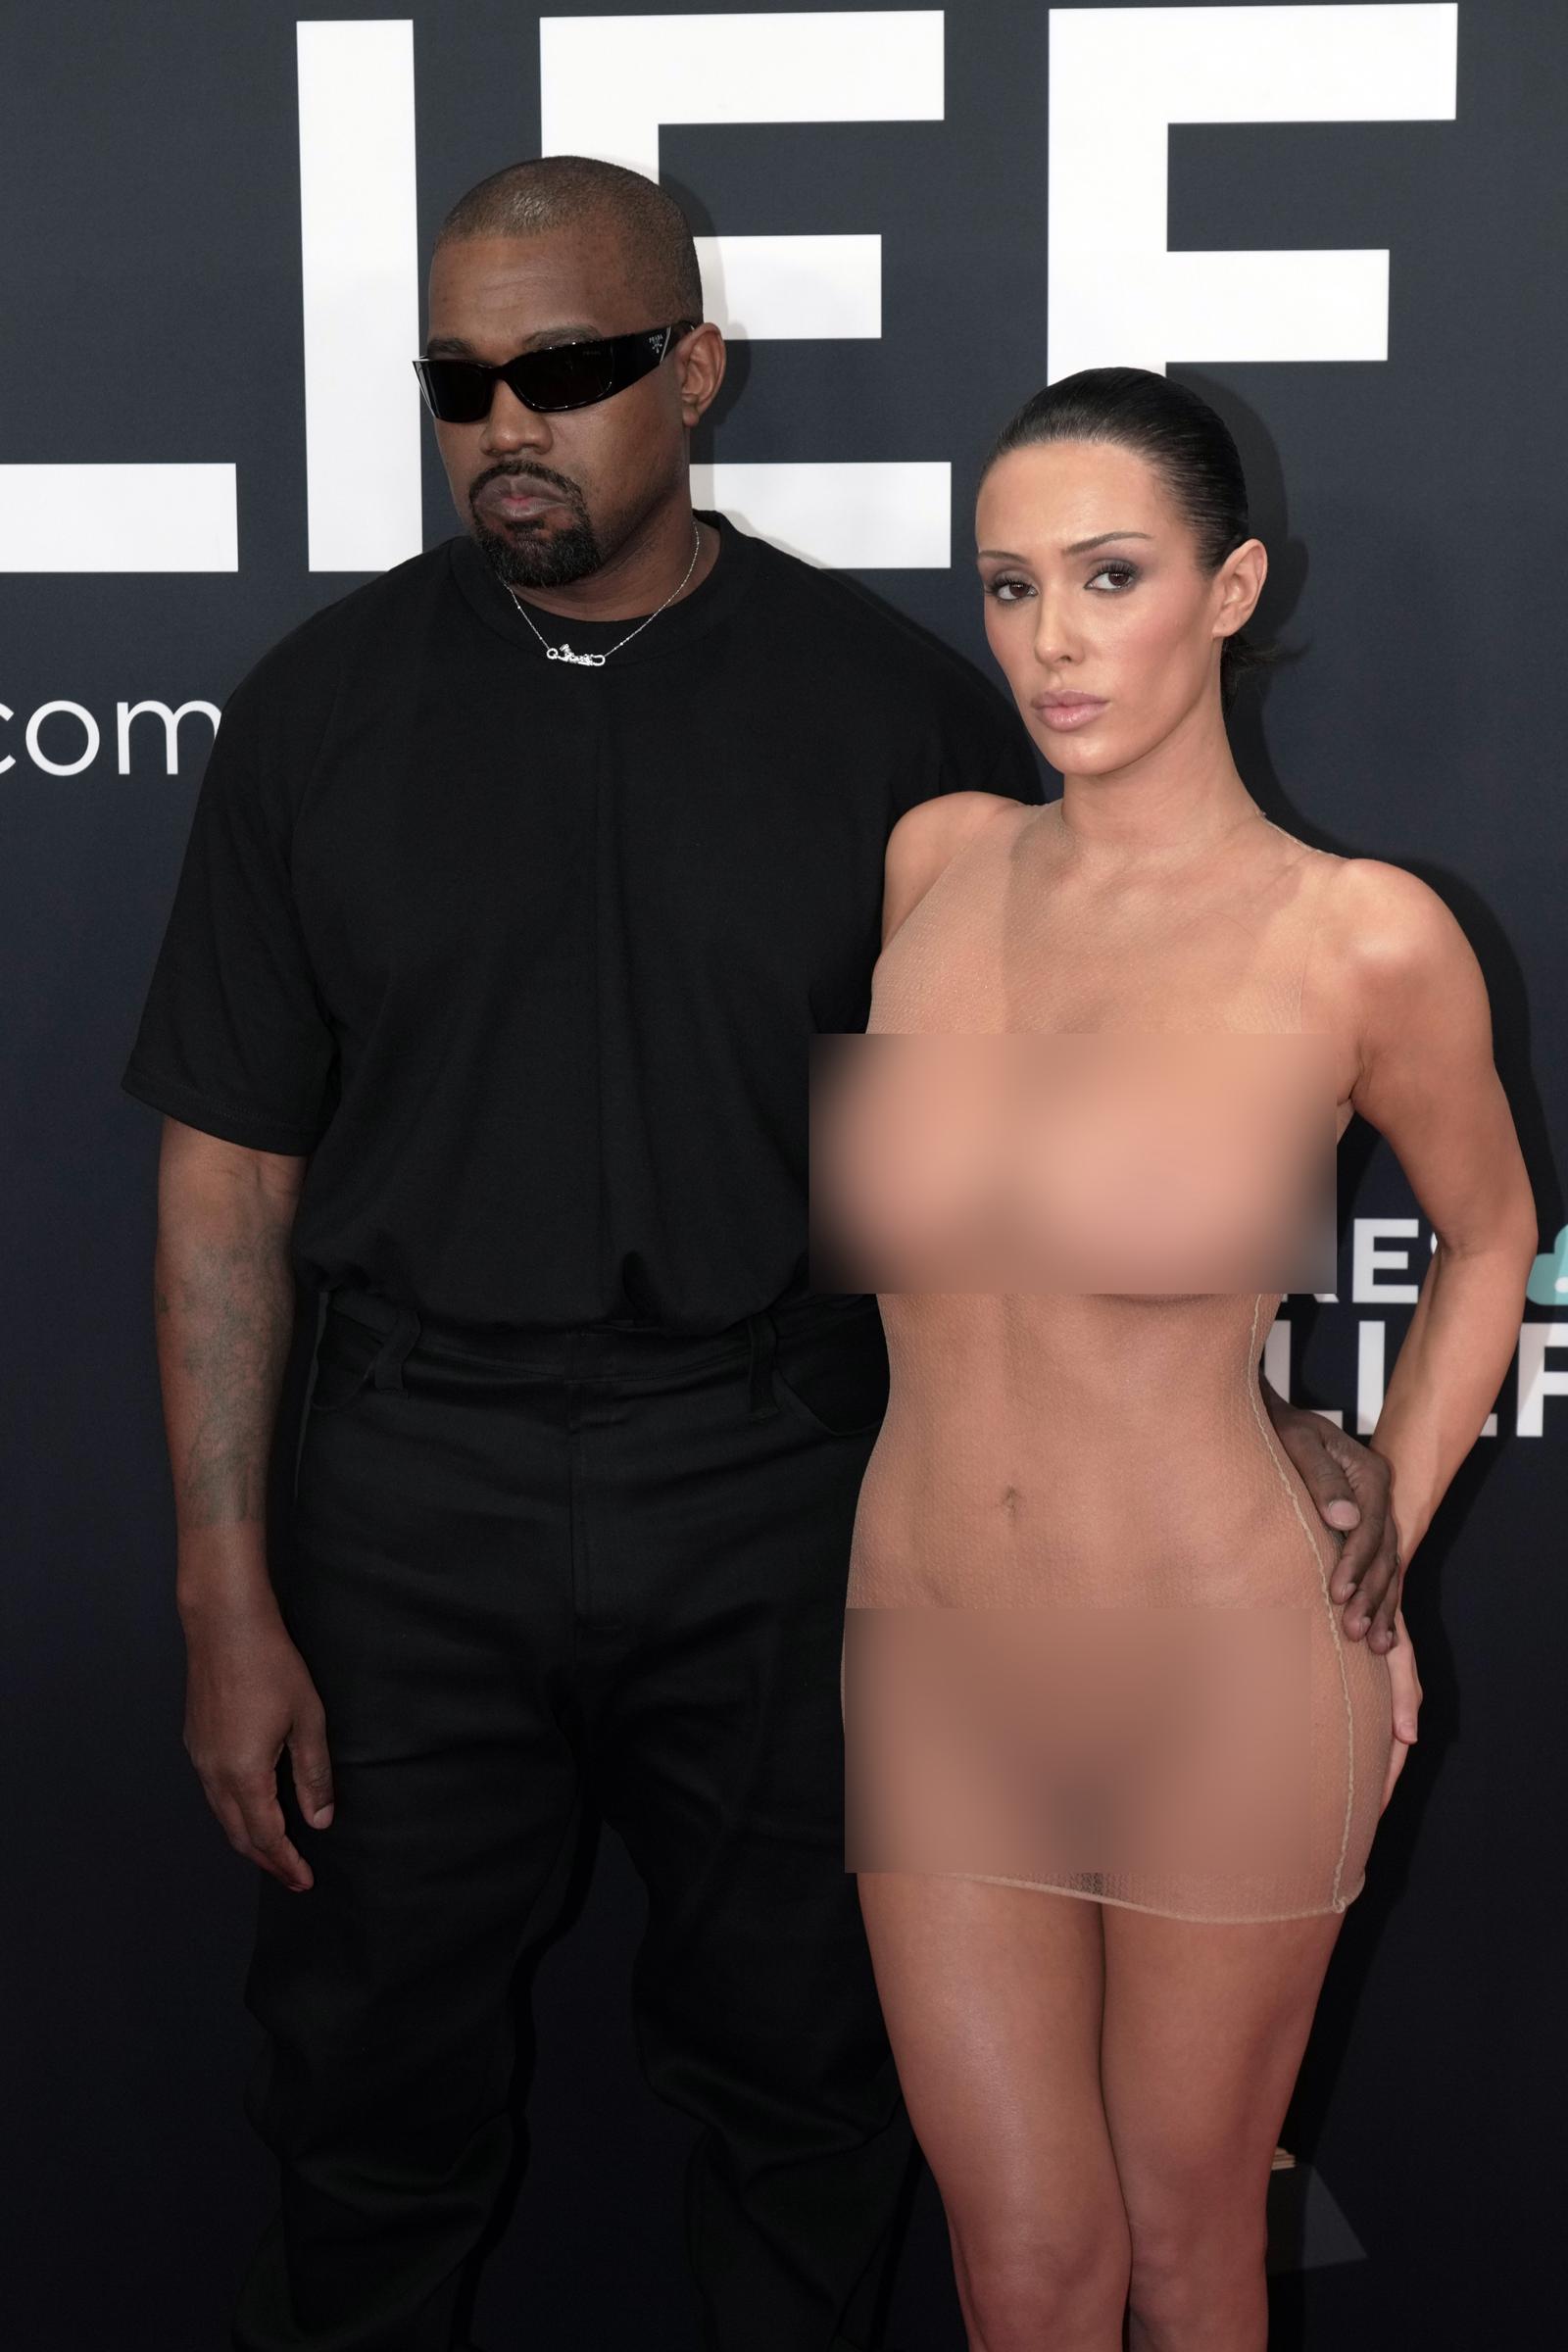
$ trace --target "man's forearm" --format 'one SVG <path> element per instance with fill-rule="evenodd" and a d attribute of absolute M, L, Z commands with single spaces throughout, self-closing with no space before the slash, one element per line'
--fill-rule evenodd
<path fill-rule="evenodd" d="M 266 1587 L 266 1478 L 292 1326 L 295 1295 L 288 1251 L 294 1205 L 239 1172 L 195 1181 L 175 1171 L 161 1183 L 155 1288 L 158 1352 L 179 1543 L 177 1596 L 182 1613 L 218 1597 L 226 1602 Z"/>

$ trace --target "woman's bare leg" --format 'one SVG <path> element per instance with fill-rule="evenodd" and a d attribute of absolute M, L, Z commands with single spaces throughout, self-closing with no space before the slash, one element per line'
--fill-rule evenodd
<path fill-rule="evenodd" d="M 1099 2081 L 1104 1956 L 1100 1905 L 1093 1901 L 974 1881 L 900 1873 L 861 1873 L 859 1893 L 884 2014 L 912 2123 L 943 2198 L 970 2352 L 1120 2352 L 1129 2272 L 1129 2237 Z"/>
<path fill-rule="evenodd" d="M 1277 2136 L 1298 2071 L 1341 1916 L 1237 1925 L 1198 1925 L 1106 1905 L 1102 2074 L 1103 2104 L 1131 2235 L 1130 2352 L 1259 2352 L 1266 2343 L 1265 2197 Z"/>

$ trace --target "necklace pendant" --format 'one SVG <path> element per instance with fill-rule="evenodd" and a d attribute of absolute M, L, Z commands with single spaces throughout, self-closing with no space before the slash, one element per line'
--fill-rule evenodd
<path fill-rule="evenodd" d="M 681 581 L 660 607 L 605 653 L 576 654 L 566 642 L 558 647 L 550 645 L 527 612 L 525 604 L 508 583 L 507 592 L 550 661 L 567 662 L 583 666 L 604 666 L 609 658 L 630 642 L 675 600 L 689 580 L 701 551 L 701 532 L 694 518 L 693 552 Z"/>

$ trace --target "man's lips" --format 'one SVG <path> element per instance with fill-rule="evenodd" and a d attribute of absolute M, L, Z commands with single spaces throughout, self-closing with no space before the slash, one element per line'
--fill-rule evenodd
<path fill-rule="evenodd" d="M 479 504 L 508 519 L 519 519 L 568 502 L 564 493 L 540 482 L 514 477 L 500 477 L 486 485 L 479 495 Z"/>
<path fill-rule="evenodd" d="M 1108 706 L 1104 699 L 1073 692 L 1046 693 L 1031 699 L 1031 707 L 1040 716 L 1045 725 L 1054 731 L 1068 731 L 1089 723 Z"/>

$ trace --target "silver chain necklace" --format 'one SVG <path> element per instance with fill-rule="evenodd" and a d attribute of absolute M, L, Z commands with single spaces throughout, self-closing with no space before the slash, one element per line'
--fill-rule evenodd
<path fill-rule="evenodd" d="M 630 632 L 605 653 L 575 653 L 565 641 L 560 647 L 551 645 L 538 628 L 526 607 L 508 584 L 514 603 L 545 649 L 548 659 L 585 666 L 603 666 L 610 656 L 618 651 L 662 612 L 683 590 L 692 573 L 701 548 L 700 528 L 694 517 L 694 550 L 685 573 L 677 586 L 657 610 L 648 615 Z"/>

